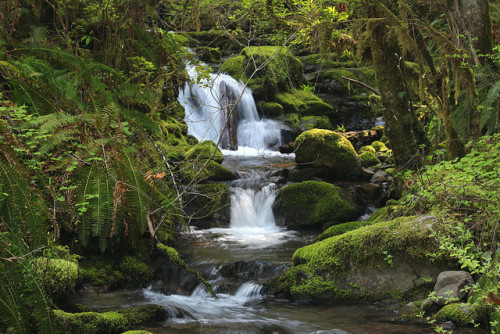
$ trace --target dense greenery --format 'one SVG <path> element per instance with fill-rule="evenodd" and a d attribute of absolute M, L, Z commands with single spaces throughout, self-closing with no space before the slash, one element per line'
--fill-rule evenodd
<path fill-rule="evenodd" d="M 83 0 L 12 0 L 0 2 L 0 278 L 0 332 L 49 333 L 89 318 L 90 331 L 99 331 L 101 325 L 120 331 L 134 322 L 121 313 L 74 315 L 52 309 L 85 277 L 101 283 L 113 277 L 111 284 L 145 284 L 154 274 L 145 263 L 156 248 L 171 261 L 185 267 L 171 246 L 175 241 L 174 227 L 193 221 L 207 226 L 228 207 L 227 185 L 204 182 L 232 180 L 236 176 L 221 165 L 223 156 L 213 142 L 199 142 L 187 133 L 183 109 L 177 102 L 178 93 L 188 79 L 183 62 L 191 57 L 183 46 L 192 45 L 210 63 L 230 55 L 220 70 L 236 75 L 253 88 L 267 116 L 284 117 L 299 127 L 347 130 L 335 120 L 334 109 L 314 94 L 317 79 L 343 80 L 338 91 L 353 93 L 386 119 L 385 136 L 398 172 L 397 193 L 404 194 L 398 205 L 388 207 L 376 225 L 352 223 L 332 227 L 321 236 L 322 242 L 296 252 L 294 269 L 282 280 L 294 283 L 290 293 L 303 294 L 316 284 L 333 294 L 339 291 L 327 280 L 326 267 L 344 268 L 348 251 L 320 260 L 316 255 L 340 248 L 357 249 L 351 241 L 406 224 L 406 219 L 396 217 L 430 213 L 438 215 L 445 227 L 434 232 L 432 241 L 443 251 L 435 255 L 453 258 L 479 280 L 471 303 L 491 314 L 492 330 L 498 329 L 499 310 L 487 302 L 487 293 L 499 294 L 499 194 L 500 48 L 499 43 L 500 5 L 493 1 L 469 0 L 482 11 L 472 14 L 455 5 L 464 1 L 374 0 L 187 0 L 183 1 Z M 380 140 L 358 151 L 360 158 L 348 141 L 332 131 L 311 130 L 297 140 L 299 162 L 311 163 L 324 156 L 329 167 L 334 144 L 303 152 L 315 157 L 301 161 L 300 144 L 310 136 L 327 132 L 343 150 L 349 176 L 359 174 L 360 166 L 373 166 L 388 148 Z M 410 252 L 416 259 L 424 255 L 402 247 L 404 243 L 388 237 L 373 256 L 388 257 L 384 251 Z M 298 55 L 310 66 L 327 69 L 306 83 Z M 84 259 L 104 263 L 109 270 L 99 271 L 78 262 Z M 312 196 L 314 210 L 332 209 Z M 187 211 L 184 203 L 198 203 L 198 210 Z M 343 76 L 357 79 L 356 88 Z M 157 239 L 170 244 L 157 247 Z M 318 268 L 326 269 L 322 276 L 315 273 Z M 456 314 L 456 307 L 448 307 L 448 312 Z M 209 72 L 200 68 L 202 78 Z M 303 283 L 305 276 L 315 279 Z"/>

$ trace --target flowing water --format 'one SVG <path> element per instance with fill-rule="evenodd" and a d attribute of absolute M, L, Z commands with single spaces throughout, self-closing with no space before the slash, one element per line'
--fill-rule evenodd
<path fill-rule="evenodd" d="M 216 141 L 221 134 L 220 105 L 216 90 L 210 89 L 224 81 L 241 99 L 237 107 L 238 115 L 238 137 L 239 149 L 235 151 L 224 151 L 226 158 L 223 165 L 239 174 L 240 178 L 229 183 L 231 195 L 231 217 L 229 227 L 200 230 L 193 229 L 182 234 L 177 246 L 181 256 L 190 267 L 202 273 L 213 286 L 216 296 L 212 298 L 202 285 L 193 285 L 193 281 L 167 267 L 160 282 L 154 282 L 148 289 L 99 294 L 88 290 L 77 301 L 95 308 L 122 307 L 152 303 L 164 306 L 169 315 L 169 320 L 142 328 L 155 333 L 342 333 L 346 331 L 353 333 L 432 333 L 432 329 L 424 324 L 407 324 L 397 321 L 394 305 L 373 304 L 359 305 L 323 305 L 297 304 L 263 295 L 261 286 L 264 282 L 289 268 L 293 252 L 298 248 L 313 241 L 314 233 L 290 231 L 276 225 L 272 211 L 280 178 L 279 170 L 293 166 L 293 156 L 283 156 L 269 149 L 281 144 L 281 131 L 286 126 L 276 121 L 259 119 L 251 92 L 229 76 L 218 75 L 198 85 L 186 86 L 179 99 L 186 109 L 186 120 L 190 132 L 200 140 L 210 139 Z M 191 75 L 195 76 L 194 67 L 187 67 Z M 462 329 L 459 333 L 473 333 Z"/>

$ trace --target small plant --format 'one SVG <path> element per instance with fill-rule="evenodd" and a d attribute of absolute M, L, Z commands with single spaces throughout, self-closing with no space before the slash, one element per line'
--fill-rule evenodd
<path fill-rule="evenodd" d="M 384 256 L 384 261 L 385 261 L 390 265 L 388 266 L 392 267 L 394 266 L 393 261 L 393 255 L 389 254 L 389 252 L 387 251 L 383 251 L 383 253 L 385 257 Z"/>

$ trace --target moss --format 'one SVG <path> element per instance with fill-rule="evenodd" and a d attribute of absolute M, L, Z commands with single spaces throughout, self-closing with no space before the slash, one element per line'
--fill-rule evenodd
<path fill-rule="evenodd" d="M 129 330 L 131 331 L 127 331 L 121 334 L 154 334 L 152 333 L 147 331 L 139 330 Z"/>
<path fill-rule="evenodd" d="M 333 108 L 311 92 L 310 91 L 295 89 L 277 94 L 276 98 L 279 103 L 283 106 L 285 113 L 297 113 L 304 116 L 307 115 L 314 115 L 321 116 L 319 115 L 330 116 L 333 114 Z"/>
<path fill-rule="evenodd" d="M 333 126 L 330 121 L 329 117 L 325 116 L 305 116 L 300 118 L 300 122 L 299 126 L 303 132 L 304 131 L 310 130 L 315 128 L 319 129 L 323 129 L 332 130 Z"/>
<path fill-rule="evenodd" d="M 370 145 L 377 151 L 375 152 L 380 152 L 387 151 L 388 149 L 386 145 L 380 141 L 375 141 Z"/>
<path fill-rule="evenodd" d="M 478 324 L 481 320 L 474 306 L 464 304 L 454 303 L 446 305 L 439 311 L 435 315 L 435 319 L 440 322 L 452 321 L 455 325 L 463 327 L 464 326 L 470 326 L 474 322 Z"/>
<path fill-rule="evenodd" d="M 362 100 L 369 100 L 366 96 L 359 94 L 366 94 L 366 88 L 360 86 L 352 83 L 341 77 L 348 77 L 368 84 L 374 86 L 375 84 L 375 79 L 374 72 L 372 67 L 350 68 L 343 67 L 328 69 L 321 71 L 318 75 L 317 80 L 320 82 L 324 80 L 330 81 L 333 80 L 339 84 L 334 86 L 334 92 L 346 94 L 361 97 Z"/>
<path fill-rule="evenodd" d="M 259 106 L 262 110 L 264 116 L 270 118 L 274 118 L 279 117 L 283 115 L 283 106 L 280 104 L 276 102 L 264 102 L 259 104 Z"/>
<path fill-rule="evenodd" d="M 36 275 L 40 280 L 45 290 L 50 294 L 58 295 L 71 294 L 77 281 L 79 268 L 77 263 L 73 261 L 64 259 L 56 259 L 58 258 L 50 259 L 42 257 L 35 260 L 35 271 Z"/>
<path fill-rule="evenodd" d="M 326 230 L 319 236 L 315 239 L 318 241 L 324 240 L 324 239 L 343 234 L 347 232 L 351 231 L 370 224 L 370 222 L 364 222 L 357 221 L 353 222 L 349 222 L 332 226 L 330 227 Z"/>
<path fill-rule="evenodd" d="M 102 313 L 92 312 L 69 313 L 59 310 L 54 311 L 56 327 L 63 332 L 78 334 L 96 334 L 107 333 L 111 334 L 120 333 L 128 326 L 136 326 L 155 321 L 165 320 L 167 317 L 167 313 L 165 309 L 158 305 L 144 305 L 136 307 L 115 310 Z"/>
<path fill-rule="evenodd" d="M 199 47 L 195 49 L 201 60 L 208 63 L 217 63 L 220 61 L 221 55 L 220 49 L 218 47 L 216 48 L 204 46 L 203 47 Z"/>
<path fill-rule="evenodd" d="M 201 160 L 197 161 L 185 162 L 179 166 L 179 173 L 181 180 L 186 182 L 190 182 L 196 178 L 196 181 L 228 181 L 236 179 L 235 174 L 225 167 L 214 161 Z"/>
<path fill-rule="evenodd" d="M 304 132 L 298 136 L 295 142 L 295 151 L 297 164 L 302 164 L 309 167 L 329 167 L 334 175 L 340 178 L 344 177 L 355 176 L 359 174 L 361 165 L 359 157 L 349 141 L 339 134 L 332 131 L 320 129 L 313 129 Z"/>
<path fill-rule="evenodd" d="M 176 43 L 180 45 L 185 46 L 187 45 L 189 41 L 187 37 L 181 34 L 180 34 L 169 32 L 168 34 Z"/>
<path fill-rule="evenodd" d="M 365 167 L 370 167 L 382 163 L 374 153 L 367 151 L 363 151 L 365 152 L 361 152 L 360 157 L 362 166 Z"/>
<path fill-rule="evenodd" d="M 214 142 L 209 140 L 206 140 L 196 145 L 191 149 L 187 151 L 185 155 L 187 159 L 193 160 L 196 159 L 200 160 L 205 159 L 210 159 L 221 164 L 224 159 L 224 156 L 220 150 Z"/>
<path fill-rule="evenodd" d="M 369 152 L 376 153 L 376 150 L 371 146 L 364 146 L 360 148 L 358 152 L 360 155 L 363 152 Z"/>
<path fill-rule="evenodd" d="M 270 291 L 283 296 L 291 296 L 295 298 L 314 298 L 325 293 L 325 287 L 328 287 L 328 301 L 332 302 L 344 300 L 348 295 L 349 301 L 390 297 L 386 291 L 368 293 L 367 287 L 359 287 L 355 290 L 343 280 L 349 271 L 358 268 L 378 268 L 385 265 L 387 271 L 391 270 L 384 259 L 387 253 L 402 259 L 408 263 L 427 263 L 427 254 L 436 251 L 437 247 L 434 240 L 429 237 L 431 230 L 428 225 L 429 221 L 427 217 L 401 217 L 388 222 L 382 222 L 360 227 L 355 230 L 331 237 L 307 246 L 298 249 L 293 256 L 293 266 L 291 270 L 272 281 L 269 286 Z M 434 229 L 440 229 L 440 222 L 434 219 L 432 224 Z M 436 257 L 436 262 L 445 259 Z M 321 291 L 316 291 L 317 287 Z"/>
<path fill-rule="evenodd" d="M 356 210 L 351 204 L 342 198 L 341 189 L 325 182 L 307 181 L 283 187 L 278 193 L 273 210 L 278 220 L 287 226 L 293 228 L 318 228 L 327 223 L 337 223 L 351 219 L 355 216 Z"/>
<path fill-rule="evenodd" d="M 77 334 L 111 334 L 120 333 L 124 330 L 128 323 L 124 315 L 114 312 L 99 313 L 93 312 L 69 313 L 59 310 L 54 310 L 56 328 L 63 332 Z"/>
<path fill-rule="evenodd" d="M 89 283 L 97 287 L 112 288 L 120 286 L 124 279 L 124 277 L 122 273 L 114 267 L 111 261 L 103 260 L 88 260 L 80 263 L 80 268 L 78 280 L 80 284 L 85 283 Z"/>
<path fill-rule="evenodd" d="M 251 46 L 243 49 L 239 56 L 228 59 L 221 67 L 221 71 L 229 74 L 237 79 L 242 80 L 246 83 L 248 78 L 253 77 L 248 82 L 249 86 L 258 100 L 273 101 L 277 93 L 289 90 L 293 87 L 300 85 L 303 81 L 301 62 L 296 58 L 292 54 L 287 48 L 275 46 Z M 255 68 L 263 67 L 259 71 L 255 72 Z"/>
<path fill-rule="evenodd" d="M 352 61 L 339 61 L 337 56 L 334 54 L 313 54 L 305 56 L 300 57 L 298 58 L 305 64 L 322 66 L 320 67 L 324 68 L 349 68 L 356 67 L 356 62 Z"/>
<path fill-rule="evenodd" d="M 177 264 L 181 266 L 186 266 L 185 262 L 180 258 L 178 253 L 176 249 L 172 247 L 164 245 L 165 244 L 159 243 L 157 245 L 158 252 L 159 250 L 169 261 L 170 262 Z"/>
<path fill-rule="evenodd" d="M 151 268 L 146 264 L 135 257 L 131 256 L 127 256 L 120 262 L 119 266 L 120 270 L 123 275 L 125 282 L 129 284 L 143 286 L 147 285 L 152 280 L 153 276 L 153 272 Z"/>

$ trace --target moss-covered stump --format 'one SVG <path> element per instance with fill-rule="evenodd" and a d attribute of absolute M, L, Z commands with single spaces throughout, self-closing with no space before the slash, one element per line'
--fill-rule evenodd
<path fill-rule="evenodd" d="M 276 99 L 283 107 L 285 114 L 293 113 L 297 113 L 302 116 L 332 116 L 333 112 L 333 108 L 313 93 L 309 91 L 296 89 L 295 89 L 277 94 Z"/>
<path fill-rule="evenodd" d="M 321 228 L 325 225 L 330 225 L 352 220 L 357 214 L 357 208 L 346 200 L 347 197 L 343 193 L 341 189 L 325 182 L 309 181 L 299 183 L 287 186 L 279 190 L 273 207 L 273 211 L 278 225 L 285 226 L 292 229 L 314 229 Z"/>
<path fill-rule="evenodd" d="M 342 179 L 359 176 L 361 172 L 361 163 L 358 155 L 349 141 L 339 134 L 332 131 L 321 129 L 313 129 L 304 132 L 298 136 L 295 142 L 295 159 L 298 166 L 302 168 L 307 167 L 327 167 L 329 171 L 329 178 Z"/>
<path fill-rule="evenodd" d="M 185 157 L 190 160 L 203 160 L 210 159 L 218 163 L 223 163 L 224 158 L 223 154 L 214 142 L 209 140 L 206 140 L 196 145 L 185 153 Z"/>
<path fill-rule="evenodd" d="M 238 56 L 230 58 L 223 63 L 220 70 L 248 84 L 257 100 L 274 101 L 276 94 L 298 86 L 304 82 L 302 68 L 302 64 L 286 47 L 272 46 L 252 46 L 243 49 Z M 260 66 L 264 66 L 256 72 L 255 72 Z M 252 79 L 248 80 L 252 75 Z"/>
<path fill-rule="evenodd" d="M 293 256 L 293 266 L 290 270 L 267 283 L 266 290 L 280 297 L 295 299 L 310 299 L 322 302 L 330 302 L 372 300 L 380 300 L 388 298 L 403 298 L 411 296 L 425 289 L 431 290 L 437 276 L 446 266 L 440 264 L 446 259 L 440 258 L 431 263 L 426 255 L 439 251 L 434 239 L 430 238 L 432 231 L 441 229 L 442 222 L 434 216 L 423 216 L 421 217 L 402 217 L 386 222 L 376 223 L 323 240 L 297 250 Z"/>
<path fill-rule="evenodd" d="M 103 313 L 91 312 L 69 313 L 59 310 L 54 310 L 56 328 L 64 333 L 83 334 L 109 334 L 122 333 L 127 327 L 140 325 L 156 321 L 167 320 L 167 313 L 165 309 L 158 305 L 144 305 L 136 307 L 124 309 L 119 309 Z"/>
<path fill-rule="evenodd" d="M 190 224 L 200 228 L 227 227 L 229 223 L 229 218 L 230 200 L 229 189 L 226 184 L 214 183 L 209 183 L 195 186 L 192 192 L 187 193 L 184 197 L 185 212 L 190 218 Z"/>

